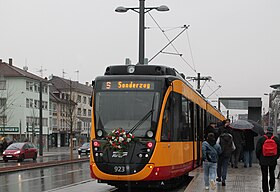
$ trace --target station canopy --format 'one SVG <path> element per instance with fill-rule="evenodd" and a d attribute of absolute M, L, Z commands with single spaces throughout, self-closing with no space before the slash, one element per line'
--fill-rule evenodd
<path fill-rule="evenodd" d="M 261 98 L 255 97 L 222 97 L 224 98 L 219 98 L 219 102 L 221 102 L 225 107 L 225 108 L 229 109 L 242 110 L 248 110 L 248 108 L 260 108 L 262 107 L 262 103 Z"/>
<path fill-rule="evenodd" d="M 240 100 L 236 100 L 224 99 L 220 99 L 221 103 L 225 106 L 225 108 L 229 109 L 242 110 L 248 110 L 248 101 Z"/>

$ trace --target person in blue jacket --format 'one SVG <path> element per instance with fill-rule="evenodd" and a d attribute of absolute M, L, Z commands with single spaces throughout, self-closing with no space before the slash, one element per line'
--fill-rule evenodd
<path fill-rule="evenodd" d="M 210 133 L 207 135 L 207 139 L 202 144 L 202 155 L 203 163 L 204 175 L 205 189 L 208 190 L 209 190 L 209 185 L 210 185 L 212 190 L 214 190 L 216 187 L 215 178 L 216 180 L 216 173 L 217 167 L 218 157 L 221 152 L 221 148 L 219 144 L 216 144 L 216 141 L 214 133 Z"/>

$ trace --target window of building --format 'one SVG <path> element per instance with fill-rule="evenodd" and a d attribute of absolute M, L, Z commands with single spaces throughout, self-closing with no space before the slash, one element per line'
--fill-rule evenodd
<path fill-rule="evenodd" d="M 57 120 L 58 119 L 54 118 L 52 120 L 52 125 L 53 127 L 57 127 Z"/>
<path fill-rule="evenodd" d="M 78 130 L 81 130 L 82 126 L 82 122 L 78 121 L 80 122 L 77 122 L 77 126 Z"/>
<path fill-rule="evenodd" d="M 86 104 L 87 102 L 87 97 L 85 96 L 83 96 L 83 103 Z"/>
<path fill-rule="evenodd" d="M 7 116 L 0 116 L 0 124 L 1 126 L 6 125 L 7 125 Z"/>
<path fill-rule="evenodd" d="M 84 116 L 88 115 L 86 113 L 86 109 L 83 109 L 83 116 Z"/>
<path fill-rule="evenodd" d="M 39 92 L 40 91 L 39 86 L 39 84 L 38 83 L 34 83 L 34 90 L 35 92 Z"/>
<path fill-rule="evenodd" d="M 77 100 L 78 103 L 81 103 L 81 95 L 78 95 Z"/>
<path fill-rule="evenodd" d="M 88 104 L 91 105 L 91 97 L 88 97 Z"/>
<path fill-rule="evenodd" d="M 31 82 L 27 81 L 26 84 L 26 90 L 31 91 L 33 91 L 33 82 Z"/>
<path fill-rule="evenodd" d="M 30 99 L 26 98 L 26 108 L 29 108 L 29 100 Z"/>
<path fill-rule="evenodd" d="M 57 112 L 57 104 L 55 103 L 54 102 L 52 106 L 53 112 Z"/>
<path fill-rule="evenodd" d="M 6 90 L 6 80 L 0 80 L 0 90 Z"/>
<path fill-rule="evenodd" d="M 35 108 L 39 108 L 40 106 L 39 105 L 39 101 L 38 100 L 34 100 L 34 106 Z"/>
<path fill-rule="evenodd" d="M 32 108 L 33 108 L 33 99 L 29 99 L 29 107 Z"/>
<path fill-rule="evenodd" d="M 88 116 L 91 116 L 91 109 L 89 109 L 88 112 Z"/>
<path fill-rule="evenodd" d="M 43 91 L 42 89 L 43 93 L 48 93 L 48 87 L 49 86 L 45 85 L 43 87 Z"/>
<path fill-rule="evenodd" d="M 78 108 L 77 115 L 81 116 L 81 108 Z"/>
<path fill-rule="evenodd" d="M 0 106 L 5 106 L 7 101 L 7 99 L 5 98 L 0 98 Z"/>
<path fill-rule="evenodd" d="M 42 109 L 47 110 L 48 108 L 48 102 L 44 101 L 42 103 Z"/>

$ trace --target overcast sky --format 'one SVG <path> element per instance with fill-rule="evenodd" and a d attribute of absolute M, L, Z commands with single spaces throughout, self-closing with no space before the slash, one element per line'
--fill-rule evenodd
<path fill-rule="evenodd" d="M 186 25 L 190 25 L 188 31 L 184 33 L 174 42 L 174 46 L 179 53 L 183 54 L 182 58 L 176 55 L 164 54 L 159 55 L 150 63 L 167 65 L 175 68 L 187 76 L 194 76 L 198 71 L 203 76 L 210 76 L 216 81 L 208 82 L 203 88 L 203 93 L 207 98 L 219 85 L 223 87 L 213 94 L 211 98 L 230 96 L 251 96 L 262 97 L 266 106 L 268 98 L 262 94 L 271 92 L 270 85 L 280 83 L 280 26 L 280 0 L 275 0 L 145 0 L 146 7 L 153 6 L 168 5 L 170 12 L 158 12 L 154 10 L 150 12 L 158 24 L 167 31 L 164 33 L 172 40 L 182 29 L 167 30 Z M 126 58 L 130 58 L 134 64 L 138 61 L 138 14 L 132 11 L 121 14 L 114 11 L 117 6 L 136 7 L 140 4 L 138 0 L 26 0 L 0 0 L 0 58 L 7 62 L 9 57 L 14 59 L 14 65 L 19 67 L 28 66 L 30 72 L 40 75 L 39 69 L 43 68 L 43 76 L 55 75 L 62 76 L 62 70 L 66 72 L 65 77 L 82 82 L 91 81 L 97 76 L 103 75 L 106 66 L 114 64 L 123 64 Z M 146 16 L 146 26 L 151 28 L 146 30 L 146 57 L 151 58 L 169 42 L 148 13 Z M 174 47 L 170 46 L 164 51 L 175 53 Z"/>

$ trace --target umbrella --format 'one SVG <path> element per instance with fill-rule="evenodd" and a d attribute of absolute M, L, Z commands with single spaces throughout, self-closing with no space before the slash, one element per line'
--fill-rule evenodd
<path fill-rule="evenodd" d="M 245 120 L 238 120 L 230 124 L 230 127 L 234 129 L 244 130 L 248 129 L 252 129 L 254 126 L 253 124 Z"/>
<path fill-rule="evenodd" d="M 258 123 L 252 120 L 248 120 L 248 122 L 252 123 L 254 127 L 252 129 L 253 131 L 261 135 L 264 135 L 265 131 L 264 133 L 264 128 Z"/>

